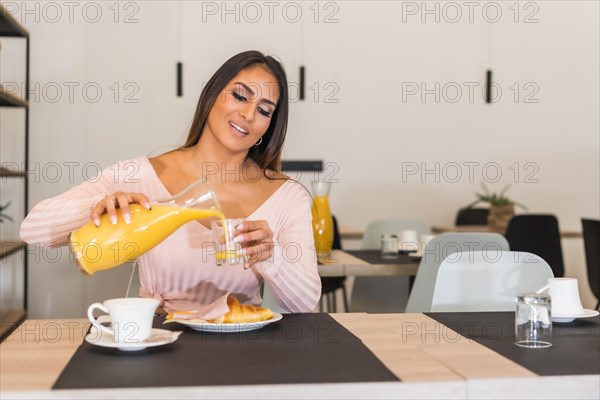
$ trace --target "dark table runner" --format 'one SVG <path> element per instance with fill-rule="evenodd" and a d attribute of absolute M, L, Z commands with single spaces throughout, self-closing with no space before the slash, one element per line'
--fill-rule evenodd
<path fill-rule="evenodd" d="M 425 313 L 431 318 L 456 331 L 462 335 L 479 343 L 539 375 L 573 375 L 600 374 L 600 317 L 577 319 L 571 323 L 565 324 L 553 323 L 552 346 L 548 348 L 532 349 L 515 346 L 514 320 L 515 316 L 514 312 L 466 312 L 464 313 Z"/>
<path fill-rule="evenodd" d="M 269 384 L 399 381 L 368 349 L 360 340 L 327 314 L 285 314 L 282 320 L 255 331 L 239 333 L 211 333 L 194 331 L 179 324 L 162 325 L 163 317 L 155 317 L 155 328 L 185 331 L 175 343 L 136 352 L 125 352 L 114 349 L 98 347 L 85 342 L 80 346 L 54 385 L 54 389 L 112 388 L 135 387 Z"/>
<path fill-rule="evenodd" d="M 409 254 L 405 253 L 398 253 L 399 257 L 394 259 L 386 259 L 381 257 L 381 250 L 344 250 L 345 252 L 363 260 L 371 264 L 411 264 L 420 262 L 420 258 L 413 257 L 409 257 Z"/>

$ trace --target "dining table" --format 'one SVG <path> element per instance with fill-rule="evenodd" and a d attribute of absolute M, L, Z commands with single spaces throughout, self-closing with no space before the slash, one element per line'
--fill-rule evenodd
<path fill-rule="evenodd" d="M 434 234 L 449 233 L 463 233 L 467 232 L 482 233 L 498 233 L 504 235 L 507 229 L 503 228 L 492 227 L 488 225 L 457 225 L 455 226 L 432 226 L 430 231 Z M 560 234 L 561 238 L 566 239 L 577 239 L 583 237 L 582 232 L 578 231 L 572 231 L 561 231 Z"/>
<path fill-rule="evenodd" d="M 554 324 L 551 347 L 543 349 L 520 348 L 514 345 L 514 312 L 472 312 L 466 313 L 369 314 L 365 313 L 328 314 L 324 313 L 284 314 L 280 320 L 251 331 L 197 331 L 176 323 L 164 324 L 164 316 L 154 316 L 154 328 L 182 332 L 175 342 L 138 351 L 126 351 L 98 346 L 87 319 L 27 319 L 0 346 L 0 395 L 1 399 L 70 398 L 140 399 L 169 398 L 447 398 L 453 399 L 518 398 L 600 398 L 600 317 L 580 319 L 568 324 Z"/>
<path fill-rule="evenodd" d="M 319 257 L 318 261 L 319 275 L 323 277 L 375 276 L 406 276 L 413 277 L 416 275 L 420 262 L 420 257 L 416 257 L 408 253 L 398 253 L 397 257 L 389 258 L 382 258 L 380 250 L 333 250 L 332 252 L 324 256 Z"/>
<path fill-rule="evenodd" d="M 362 240 L 364 234 L 362 231 L 347 225 L 340 225 L 339 227 L 339 231 L 340 239 L 345 240 Z"/>
<path fill-rule="evenodd" d="M 487 225 L 463 225 L 451 226 L 435 225 L 431 227 L 432 234 L 451 233 L 455 232 L 458 233 L 470 232 L 481 233 L 498 233 L 503 234 L 505 233 L 505 229 L 491 227 Z M 342 225 L 340 228 L 340 238 L 344 240 L 361 240 L 365 234 L 362 231 L 348 226 Z M 567 230 L 560 231 L 561 238 L 570 239 L 576 239 L 584 237 L 581 231 Z"/>

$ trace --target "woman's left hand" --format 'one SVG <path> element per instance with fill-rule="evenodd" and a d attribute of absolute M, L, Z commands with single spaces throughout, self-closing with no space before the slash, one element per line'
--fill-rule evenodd
<path fill-rule="evenodd" d="M 246 255 L 250 257 L 246 265 L 248 268 L 256 263 L 267 260 L 272 256 L 274 247 L 273 237 L 273 233 L 266 220 L 248 221 L 244 221 L 236 227 L 236 232 L 235 241 L 241 243 Z"/>

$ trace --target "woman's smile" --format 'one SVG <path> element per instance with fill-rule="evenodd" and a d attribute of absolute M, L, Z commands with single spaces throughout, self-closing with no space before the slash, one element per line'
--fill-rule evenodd
<path fill-rule="evenodd" d="M 238 122 L 230 121 L 229 124 L 235 136 L 241 137 L 245 138 L 249 133 L 250 132 L 248 128 L 243 124 Z"/>

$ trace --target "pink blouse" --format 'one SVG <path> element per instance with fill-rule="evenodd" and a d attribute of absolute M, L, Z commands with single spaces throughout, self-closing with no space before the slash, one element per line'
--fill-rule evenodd
<path fill-rule="evenodd" d="M 268 285 L 279 304 L 289 312 L 311 312 L 315 307 L 321 295 L 321 284 L 317 267 L 312 229 L 311 202 L 306 190 L 298 183 L 289 179 L 279 188 L 257 209 L 246 219 L 251 220 L 266 220 L 274 233 L 275 247 L 272 259 L 255 264 L 252 268 L 244 270 L 243 266 L 217 267 L 213 256 L 203 253 L 203 243 L 212 242 L 211 231 L 195 221 L 185 224 L 153 249 L 139 257 L 140 296 L 157 298 L 169 309 L 191 309 L 195 303 L 209 304 L 229 291 L 243 303 L 259 305 L 262 301 L 260 288 L 263 282 Z M 118 191 L 143 193 L 150 199 L 169 197 L 169 193 L 160 180 L 147 157 L 140 157 L 135 159 L 115 163 L 104 170 L 95 178 L 87 181 L 58 196 L 42 201 L 33 208 L 21 225 L 20 236 L 27 243 L 53 247 L 67 244 L 67 234 L 89 222 L 92 208 L 106 195 Z"/>

